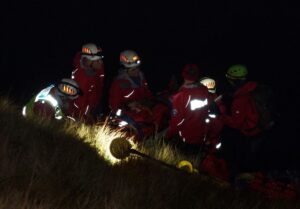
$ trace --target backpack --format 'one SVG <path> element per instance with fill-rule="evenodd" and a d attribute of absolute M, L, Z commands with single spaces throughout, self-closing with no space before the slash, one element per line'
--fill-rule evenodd
<path fill-rule="evenodd" d="M 268 85 L 262 84 L 257 84 L 257 86 L 251 93 L 251 97 L 253 100 L 257 111 L 259 115 L 258 123 L 258 127 L 264 131 L 269 130 L 273 127 L 275 123 L 278 119 L 279 113 L 278 115 L 276 101 L 274 97 L 274 93 L 272 88 Z"/>

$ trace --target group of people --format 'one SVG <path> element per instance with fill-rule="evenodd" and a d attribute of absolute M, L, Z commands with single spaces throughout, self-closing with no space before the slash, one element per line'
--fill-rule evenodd
<path fill-rule="evenodd" d="M 23 116 L 36 115 L 41 116 L 45 118 L 63 120 L 67 119 L 78 120 L 86 122 L 92 120 L 92 115 L 99 104 L 102 96 L 104 79 L 104 69 L 102 49 L 91 42 L 82 46 L 82 50 L 76 53 L 73 62 L 75 70 L 71 72 L 71 77 L 62 79 L 58 82 L 42 90 L 37 94 L 33 96 L 31 100 L 23 107 Z M 59 109 L 60 115 L 59 117 L 56 116 Z"/>
<path fill-rule="evenodd" d="M 171 141 L 183 152 L 188 155 L 196 155 L 206 147 L 208 155 L 215 155 L 220 145 L 221 139 L 228 152 L 223 155 L 229 169 L 229 179 L 234 178 L 241 169 L 247 169 L 244 164 L 250 165 L 254 160 L 259 146 L 265 138 L 264 131 L 258 126 L 259 114 L 251 97 L 251 93 L 257 86 L 256 82 L 248 80 L 248 70 L 245 65 L 237 64 L 230 67 L 226 72 L 226 77 L 232 88 L 224 97 L 230 97 L 230 105 L 225 105 L 222 101 L 222 96 L 217 95 L 216 82 L 213 78 L 205 77 L 196 64 L 186 64 L 182 70 L 183 84 L 175 91 L 169 91 L 164 102 L 158 101 L 157 97 L 150 89 L 141 68 L 141 60 L 138 54 L 132 50 L 125 50 L 120 53 L 120 66 L 119 72 L 110 85 L 108 105 L 111 111 L 115 113 L 119 111 L 137 121 L 145 121 L 152 124 L 155 131 L 164 131 L 164 137 L 167 141 Z M 74 58 L 74 70 L 70 78 L 64 78 L 59 82 L 44 89 L 34 96 L 23 109 L 23 115 L 33 114 L 58 119 L 71 119 L 91 123 L 95 122 L 97 115 L 97 109 L 101 103 L 104 89 L 105 73 L 103 50 L 93 43 L 83 44 L 82 48 Z"/>

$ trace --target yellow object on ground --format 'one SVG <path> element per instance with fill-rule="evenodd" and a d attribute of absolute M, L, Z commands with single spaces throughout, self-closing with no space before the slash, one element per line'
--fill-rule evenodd
<path fill-rule="evenodd" d="M 184 160 L 180 161 L 179 163 L 177 163 L 176 167 L 179 169 L 183 170 L 189 173 L 198 173 L 198 170 L 193 168 L 193 165 L 191 164 L 192 163 L 186 160 Z"/>

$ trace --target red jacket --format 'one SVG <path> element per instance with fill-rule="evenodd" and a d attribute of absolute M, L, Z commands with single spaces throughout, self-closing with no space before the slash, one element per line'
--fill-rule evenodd
<path fill-rule="evenodd" d="M 166 137 L 171 138 L 174 134 L 178 133 L 184 142 L 190 144 L 202 144 L 206 135 L 207 131 L 207 126 L 205 121 L 208 115 L 209 102 L 208 101 L 209 94 L 206 87 L 195 84 L 189 84 L 191 85 L 186 85 L 181 88 L 178 93 L 173 96 L 172 103 L 173 106 L 172 115 Z"/>
<path fill-rule="evenodd" d="M 220 141 L 220 136 L 224 125 L 223 122 L 219 116 L 214 117 L 216 118 L 210 117 L 209 118 L 208 129 L 207 138 L 207 142 L 211 145 L 210 148 L 211 153 L 216 151 L 216 146 Z M 222 104 L 222 100 L 217 100 L 216 103 L 219 109 L 221 114 L 225 113 L 226 109 L 223 103 Z M 216 93 L 209 93 L 209 101 L 214 101 L 218 96 Z"/>
<path fill-rule="evenodd" d="M 113 82 L 110 89 L 109 96 L 109 105 L 112 110 L 122 109 L 123 108 L 129 103 L 135 101 L 148 100 L 153 98 L 153 96 L 149 88 L 146 80 L 142 72 L 140 72 L 139 77 L 140 82 L 141 80 L 141 84 L 140 86 L 135 83 L 134 82 L 128 75 L 125 71 L 122 71 L 116 78 Z"/>
<path fill-rule="evenodd" d="M 80 60 L 80 56 L 77 54 L 74 59 L 74 64 L 76 68 L 72 73 L 72 78 L 77 81 L 83 94 L 83 95 L 77 98 L 74 102 L 74 104 L 78 107 L 80 116 L 83 117 L 88 114 L 99 105 L 102 97 L 103 91 L 104 81 L 105 71 L 104 66 L 100 69 L 96 70 L 96 74 L 92 76 L 87 74 L 85 69 L 81 64 Z"/>
<path fill-rule="evenodd" d="M 221 118 L 225 125 L 226 125 L 232 128 L 237 129 L 243 134 L 246 136 L 254 136 L 261 132 L 257 125 L 259 117 L 258 113 L 255 107 L 254 101 L 251 99 L 250 92 L 254 90 L 257 86 L 256 82 L 249 81 L 242 86 L 237 90 L 236 91 L 233 96 L 233 101 L 231 106 L 230 115 L 221 115 Z"/>

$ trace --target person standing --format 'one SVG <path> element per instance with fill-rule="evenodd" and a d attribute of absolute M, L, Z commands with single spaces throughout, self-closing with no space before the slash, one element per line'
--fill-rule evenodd
<path fill-rule="evenodd" d="M 217 90 L 216 81 L 213 79 L 209 77 L 202 77 L 199 81 L 201 84 L 207 87 L 209 94 L 209 101 L 211 105 L 210 108 L 207 123 L 208 121 L 208 130 L 206 143 L 208 147 L 208 152 L 214 154 L 221 145 L 220 137 L 222 129 L 223 129 L 223 124 L 222 120 L 220 120 L 219 114 L 224 113 L 225 113 L 225 109 L 226 109 L 222 102 L 222 96 L 217 94 Z M 215 107 L 211 104 L 216 104 L 216 107 Z M 215 112 L 216 108 L 218 110 Z"/>
<path fill-rule="evenodd" d="M 200 71 L 196 64 L 188 64 L 184 66 L 182 72 L 182 76 L 184 81 L 178 92 L 172 97 L 172 114 L 166 134 L 166 139 L 171 141 L 173 137 L 177 135 L 180 141 L 176 142 L 176 146 L 185 154 L 190 155 L 196 155 L 200 152 L 203 145 L 205 141 L 207 132 L 207 125 L 206 120 L 208 116 L 209 106 L 209 93 L 207 88 L 198 82 Z"/>
<path fill-rule="evenodd" d="M 248 70 L 246 66 L 241 64 L 237 64 L 229 67 L 226 73 L 227 80 L 231 87 L 231 91 L 227 95 L 231 95 L 231 103 L 230 108 L 227 113 L 220 114 L 220 118 L 224 124 L 224 130 L 222 133 L 224 156 L 228 166 L 230 174 L 230 181 L 234 182 L 235 178 L 239 173 L 253 170 L 257 163 L 257 156 L 259 153 L 261 145 L 265 138 L 264 134 L 260 127 L 258 126 L 259 116 L 255 103 L 251 95 L 257 86 L 257 82 L 248 80 Z"/>

